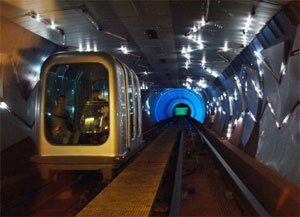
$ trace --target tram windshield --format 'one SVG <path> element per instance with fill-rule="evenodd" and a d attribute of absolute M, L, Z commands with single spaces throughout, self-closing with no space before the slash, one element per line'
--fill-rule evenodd
<path fill-rule="evenodd" d="M 53 66 L 46 75 L 45 112 L 45 132 L 47 140 L 54 145 L 98 145 L 102 144 L 107 140 L 109 133 L 109 94 L 108 71 L 104 66 L 98 63 L 76 63 L 72 64 L 61 64 Z"/>

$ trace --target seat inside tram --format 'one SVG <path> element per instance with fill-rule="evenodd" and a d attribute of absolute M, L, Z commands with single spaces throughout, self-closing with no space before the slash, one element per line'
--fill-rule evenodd
<path fill-rule="evenodd" d="M 54 65 L 46 75 L 45 112 L 45 132 L 47 140 L 54 145 L 89 145 L 102 144 L 107 140 L 109 132 L 109 88 L 108 71 L 104 66 L 98 63 L 76 63 L 72 64 L 64 64 Z"/>

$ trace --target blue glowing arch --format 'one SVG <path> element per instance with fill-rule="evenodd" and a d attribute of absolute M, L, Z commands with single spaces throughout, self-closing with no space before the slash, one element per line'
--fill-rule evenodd
<path fill-rule="evenodd" d="M 201 96 L 192 90 L 183 88 L 169 88 L 161 91 L 156 92 L 152 98 L 150 102 L 150 116 L 153 122 L 157 122 L 173 116 L 172 112 L 175 106 L 179 104 L 185 104 L 190 107 L 191 117 L 196 118 L 199 122 L 203 123 L 205 118 L 206 111 L 204 102 Z"/>

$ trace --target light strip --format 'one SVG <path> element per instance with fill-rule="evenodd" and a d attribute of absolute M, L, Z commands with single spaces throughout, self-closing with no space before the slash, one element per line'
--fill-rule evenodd
<path fill-rule="evenodd" d="M 256 86 L 254 81 L 252 79 L 251 81 L 252 85 L 253 85 L 255 90 L 257 93 L 257 95 L 260 96 L 258 97 L 262 99 L 263 97 L 262 90 L 260 89 Z"/>
<path fill-rule="evenodd" d="M 277 127 L 279 129 L 283 127 L 283 125 L 287 124 L 290 117 L 293 113 L 296 108 L 300 103 L 298 100 L 297 102 L 293 107 L 291 111 L 286 115 L 281 124 L 277 119 L 276 115 L 272 106 L 271 103 L 268 102 L 267 104 L 269 108 L 274 120 Z"/>
<path fill-rule="evenodd" d="M 257 121 L 255 117 L 251 111 L 247 111 L 249 112 L 247 113 L 251 118 L 254 122 L 258 122 Z"/>

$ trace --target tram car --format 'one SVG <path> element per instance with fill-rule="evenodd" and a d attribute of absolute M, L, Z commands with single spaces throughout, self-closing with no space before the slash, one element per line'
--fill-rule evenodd
<path fill-rule="evenodd" d="M 138 77 L 129 67 L 113 56 L 102 52 L 61 52 L 53 55 L 46 60 L 42 67 L 40 87 L 40 107 L 37 118 L 39 122 L 38 129 L 38 153 L 33 160 L 37 162 L 43 173 L 49 175 L 50 170 L 100 170 L 106 176 L 111 176 L 112 169 L 125 161 L 141 147 L 142 138 L 140 89 Z"/>

